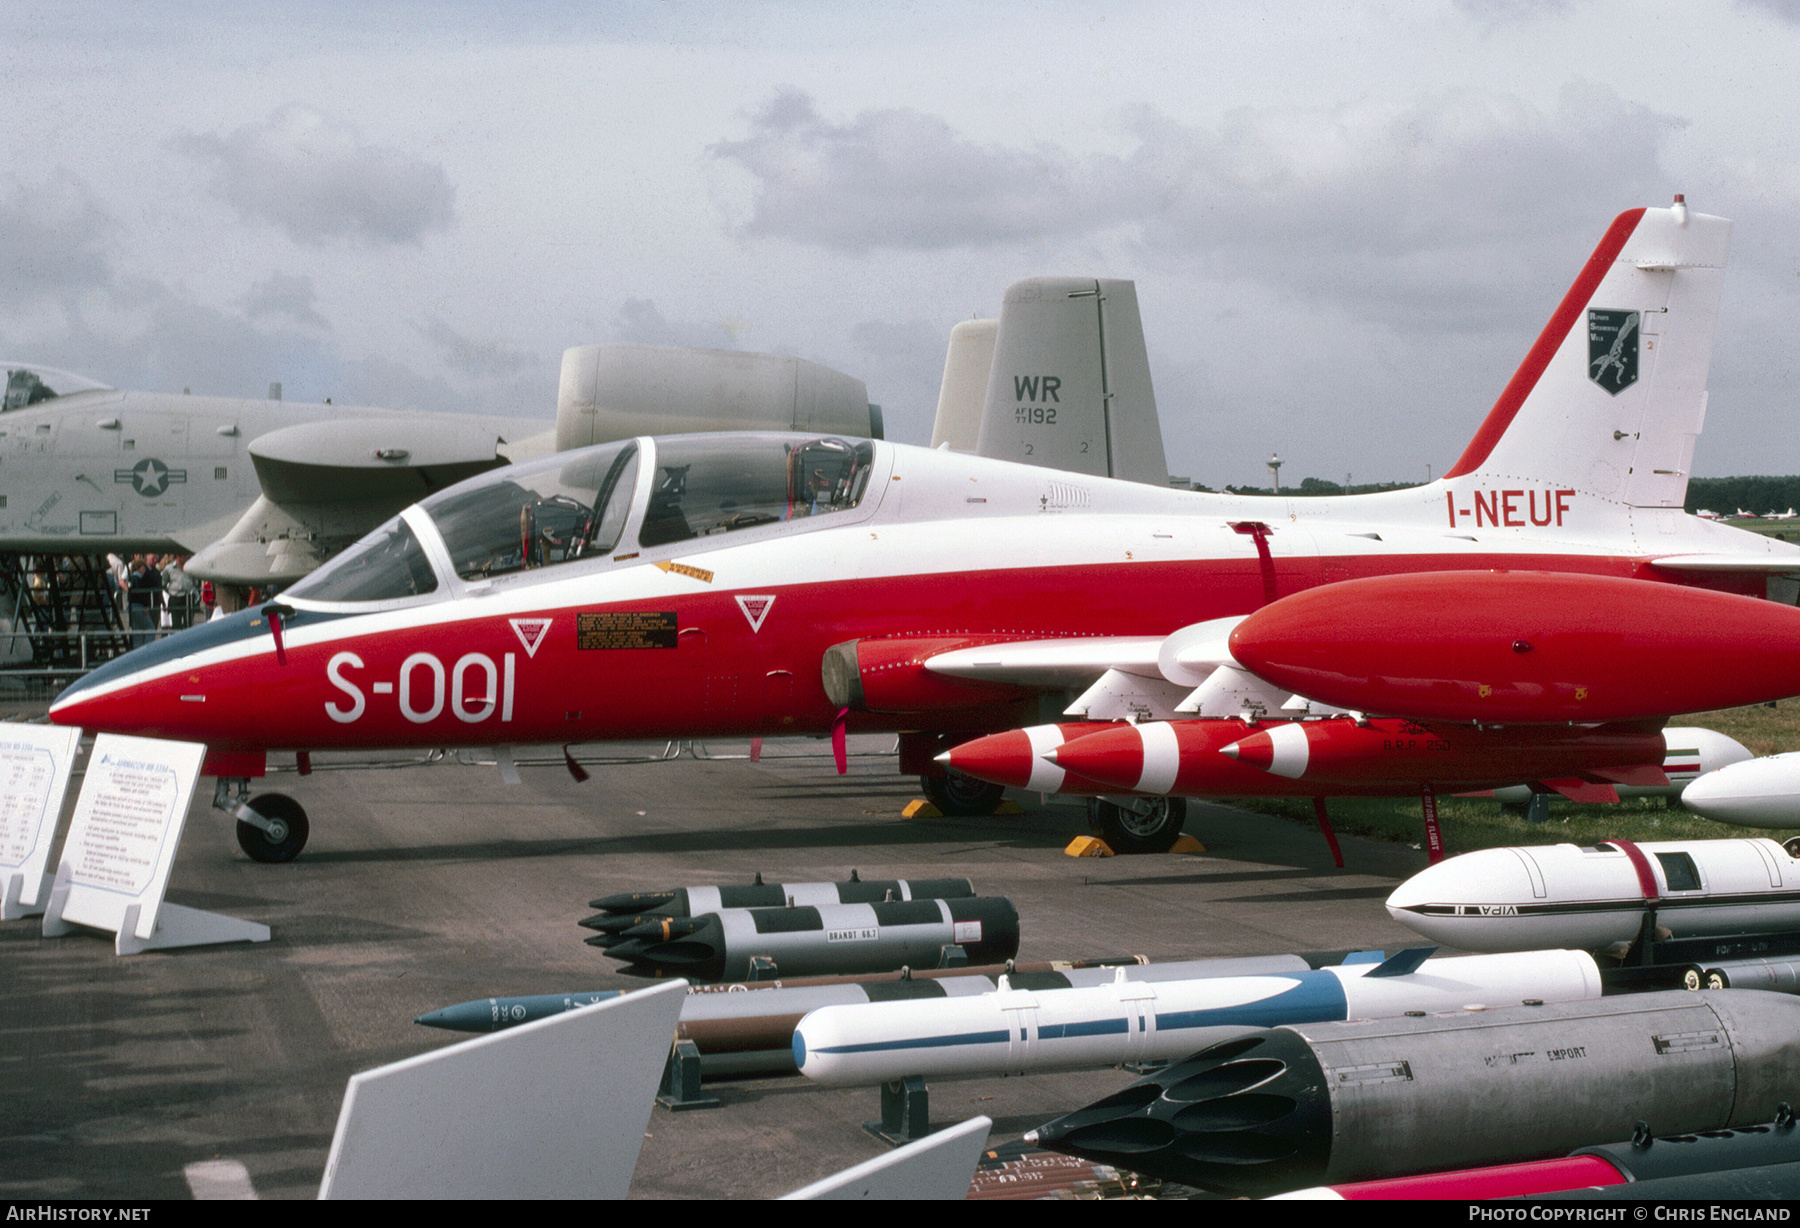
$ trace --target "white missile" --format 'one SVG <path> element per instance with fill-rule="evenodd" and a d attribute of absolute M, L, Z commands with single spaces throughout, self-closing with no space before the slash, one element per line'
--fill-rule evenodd
<path fill-rule="evenodd" d="M 997 992 L 972 997 L 823 1007 L 804 1016 L 794 1034 L 795 1064 L 806 1077 L 831 1085 L 872 1085 L 913 1076 L 1000 1075 L 1176 1059 L 1246 1029 L 1301 1022 L 1401 1016 L 1407 1012 L 1515 1005 L 1523 1001 L 1576 1001 L 1599 997 L 1602 983 L 1593 957 L 1578 951 L 1535 951 L 1528 954 L 1426 960 L 1430 947 L 1403 952 L 1380 965 L 1339 966 L 1307 972 L 1160 983 L 1117 981 L 1092 988 L 1039 991 L 1013 989 L 1004 977 Z"/>
<path fill-rule="evenodd" d="M 1787 753 L 1735 762 L 1703 774 L 1685 787 L 1680 796 L 1685 807 L 1711 820 L 1747 827 L 1788 829 L 1800 827 L 1800 753 Z"/>
<path fill-rule="evenodd" d="M 1666 748 L 1662 769 L 1669 781 L 1668 786 L 1618 784 L 1614 786 L 1620 798 L 1664 796 L 1680 796 L 1685 786 L 1699 777 L 1729 765 L 1752 759 L 1752 752 L 1734 739 L 1710 729 L 1671 726 L 1662 730 Z M 1519 804 L 1529 802 L 1532 792 L 1530 786 L 1521 784 L 1492 790 L 1493 796 L 1502 803 Z M 1763 827 L 1769 824 L 1749 824 Z M 1800 826 L 1799 821 L 1788 825 Z"/>
<path fill-rule="evenodd" d="M 1399 922 L 1436 942 L 1478 952 L 1524 951 L 1553 945 L 1591 951 L 1637 938 L 1647 912 L 1654 910 L 1656 925 L 1675 938 L 1800 931 L 1800 863 L 1773 839 L 1746 838 L 1637 844 L 1617 840 L 1583 848 L 1572 844 L 1482 850 L 1450 858 L 1405 880 L 1387 900 L 1388 911 Z"/>

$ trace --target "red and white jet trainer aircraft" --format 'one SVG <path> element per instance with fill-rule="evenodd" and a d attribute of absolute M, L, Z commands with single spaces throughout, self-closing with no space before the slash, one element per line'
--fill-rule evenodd
<path fill-rule="evenodd" d="M 1479 613 L 1468 576 L 1498 569 L 1608 577 L 1718 589 L 1764 609 L 1765 576 L 1800 569 L 1800 548 L 1690 518 L 1681 510 L 1698 430 L 1731 225 L 1677 201 L 1672 209 L 1634 209 L 1617 217 L 1456 465 L 1424 488 L 1343 498 L 1261 498 L 1200 494 L 881 442 L 803 434 L 642 438 L 494 470 L 412 507 L 272 603 L 132 652 L 71 686 L 51 709 L 58 723 L 203 742 L 246 851 L 264 861 L 291 858 L 306 838 L 304 812 L 279 794 L 242 802 L 268 752 L 892 730 L 902 733 L 901 770 L 934 773 L 934 754 L 962 740 L 1068 714 L 1087 721 L 1172 718 L 1208 676 L 1191 654 L 1163 650 L 1210 634 L 1195 624 L 1281 608 L 1282 599 L 1332 584 L 1407 573 L 1443 573 L 1434 599 L 1387 612 L 1397 639 L 1418 642 Z M 1577 587 L 1506 639 L 1544 638 L 1588 604 Z M 1181 814 L 1167 802 L 1138 838 L 1172 842 Z M 1552 720 L 1579 719 L 1581 679 L 1570 678 Z M 945 802 L 991 806 L 999 791 L 965 796 L 940 786 Z M 1659 632 L 1654 611 L 1631 628 L 1638 642 Z M 994 371 L 993 380 L 1024 386 L 1028 373 Z M 1712 623 L 1711 638 L 1730 640 L 1730 624 Z M 1668 712 L 1692 708 L 1672 692 Z"/>

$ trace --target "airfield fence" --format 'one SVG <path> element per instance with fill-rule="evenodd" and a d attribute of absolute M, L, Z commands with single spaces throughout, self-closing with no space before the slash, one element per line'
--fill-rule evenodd
<path fill-rule="evenodd" d="M 11 689 L 53 695 L 75 678 L 141 644 L 182 629 L 205 617 L 195 595 L 158 594 L 153 630 L 132 630 L 117 582 L 102 556 L 0 554 L 0 676 Z"/>

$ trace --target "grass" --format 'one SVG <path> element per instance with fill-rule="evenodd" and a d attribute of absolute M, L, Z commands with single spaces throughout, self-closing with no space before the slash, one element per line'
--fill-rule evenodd
<path fill-rule="evenodd" d="M 1800 833 L 1800 828 L 1782 831 L 1742 828 L 1708 821 L 1660 798 L 1626 799 L 1616 804 L 1579 804 L 1552 795 L 1547 822 L 1532 823 L 1493 800 L 1442 796 L 1437 799 L 1439 820 L 1448 856 L 1489 847 L 1559 843 L 1587 844 L 1614 838 L 1636 841 L 1730 838 L 1736 836 L 1766 836 L 1781 840 Z M 1674 719 L 1673 724 L 1708 728 L 1736 739 L 1758 756 L 1800 750 L 1800 700 L 1773 707 L 1758 706 L 1695 714 Z M 1423 842 L 1422 806 L 1417 798 L 1333 798 L 1328 808 L 1336 832 L 1416 846 Z M 1312 807 L 1309 799 L 1255 798 L 1235 801 L 1238 807 L 1314 826 Z"/>

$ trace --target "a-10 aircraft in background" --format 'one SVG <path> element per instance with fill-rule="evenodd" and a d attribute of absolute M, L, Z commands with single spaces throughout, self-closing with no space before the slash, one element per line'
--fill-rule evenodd
<path fill-rule="evenodd" d="M 1682 506 L 1699 425 L 1731 224 L 1675 207 L 1631 210 L 1615 220 L 1455 466 L 1426 487 L 1350 497 L 1293 499 L 1205 494 L 826 433 L 638 438 L 497 470 L 423 500 L 270 604 L 161 641 L 97 670 L 62 694 L 51 718 L 96 729 L 203 741 L 246 850 L 265 861 L 292 857 L 306 837 L 305 813 L 279 794 L 243 801 L 268 752 L 892 730 L 901 734 L 901 771 L 942 774 L 936 754 L 975 737 L 1062 719 L 1175 731 L 1175 723 L 1217 721 L 1244 735 L 1388 718 L 1448 726 L 1608 726 L 1605 753 L 1508 764 L 1525 778 L 1641 779 L 1662 764 L 1661 720 L 1670 714 L 1800 692 L 1800 611 L 1762 599 L 1768 577 L 1800 568 L 1800 549 L 1685 516 Z M 1043 393 L 1107 382 L 1058 355 L 1103 353 L 1124 339 L 1099 306 L 1102 347 L 997 348 L 990 375 L 1021 446 L 1057 448 L 1101 421 Z M 1166 848 L 1180 828 L 1183 807 L 1158 780 L 1087 784 L 1102 825 L 1124 847 Z M 998 801 L 998 790 L 945 777 L 934 796 L 970 812 Z"/>
<path fill-rule="evenodd" d="M 47 554 L 142 551 L 200 553 L 197 575 L 223 584 L 264 585 L 299 578 L 329 550 L 352 541 L 408 503 L 507 461 L 520 440 L 544 434 L 548 424 L 515 418 L 413 413 L 380 408 L 282 401 L 274 387 L 268 400 L 126 391 L 50 368 L 7 362 L 5 398 L 0 420 L 0 551 Z M 287 534 L 257 543 L 252 566 L 234 558 L 209 568 L 208 549 L 247 517 L 266 518 L 283 503 L 296 507 Z M 361 489 L 346 497 L 345 480 L 360 481 Z M 527 445 L 526 456 L 545 450 Z"/>
<path fill-rule="evenodd" d="M 150 552 L 191 554 L 190 575 L 236 588 L 288 585 L 404 508 L 457 482 L 513 461 L 645 433 L 769 429 L 881 434 L 880 416 L 859 379 L 789 356 L 630 345 L 588 345 L 564 352 L 556 421 L 267 400 L 124 391 L 51 368 L 8 362 L 0 430 L 0 551 L 27 553 Z"/>

